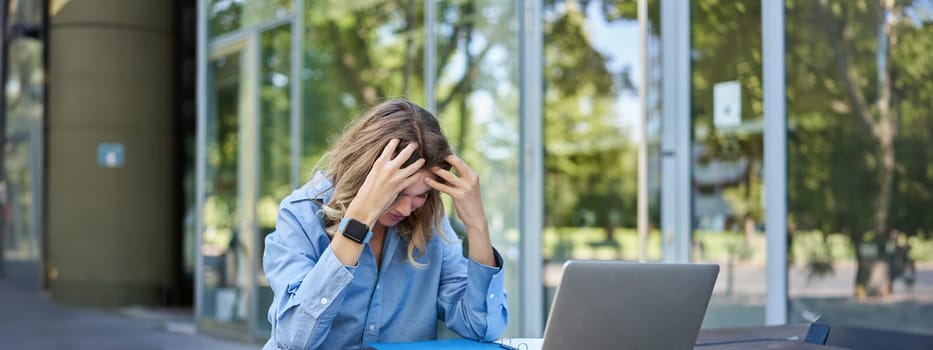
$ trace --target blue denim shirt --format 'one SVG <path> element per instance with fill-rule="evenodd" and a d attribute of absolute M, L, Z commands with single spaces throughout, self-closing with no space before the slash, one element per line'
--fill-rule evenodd
<path fill-rule="evenodd" d="M 266 237 L 263 267 L 275 296 L 268 313 L 273 333 L 263 349 L 358 349 L 369 343 L 430 340 L 437 337 L 437 320 L 443 320 L 449 328 L 465 338 L 489 342 L 500 337 L 508 322 L 507 297 L 505 290 L 501 256 L 494 250 L 498 268 L 490 267 L 463 257 L 462 245 L 445 216 L 440 234 L 444 234 L 447 240 L 441 239 L 437 230 L 427 245 L 425 254 L 415 259 L 426 268 L 413 267 L 407 260 L 407 242 L 398 235 L 394 227 L 388 227 L 383 248 L 381 269 L 377 268 L 372 251 L 368 245 L 363 250 L 357 266 L 343 266 L 330 248 L 318 200 L 326 203 L 332 193 L 332 184 L 320 172 L 308 183 L 284 199 L 280 206 L 275 232 Z"/>

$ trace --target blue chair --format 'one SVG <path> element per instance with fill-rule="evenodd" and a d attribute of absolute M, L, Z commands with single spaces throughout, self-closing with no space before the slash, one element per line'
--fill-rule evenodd
<path fill-rule="evenodd" d="M 836 325 L 832 327 L 832 335 L 829 331 L 830 327 L 826 324 L 812 324 L 804 341 L 808 343 L 822 344 L 856 350 L 928 350 L 933 349 L 933 336 L 924 334 L 911 333 L 886 330 Z"/>
<path fill-rule="evenodd" d="M 804 342 L 816 344 L 825 345 L 829 335 L 830 330 L 830 326 L 828 324 L 818 323 L 812 323 L 809 328 L 804 340 Z"/>

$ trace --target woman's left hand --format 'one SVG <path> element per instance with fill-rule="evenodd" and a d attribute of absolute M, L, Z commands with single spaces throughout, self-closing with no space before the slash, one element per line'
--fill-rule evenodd
<path fill-rule="evenodd" d="M 461 159 L 455 155 L 451 154 L 444 159 L 458 172 L 459 176 L 450 171 L 436 167 L 430 170 L 445 182 L 439 182 L 431 177 L 424 178 L 428 185 L 436 190 L 450 195 L 453 199 L 457 215 L 466 227 L 468 239 L 470 257 L 481 264 L 492 267 L 499 267 L 494 255 L 489 234 L 487 220 L 482 202 L 478 175 Z"/>
<path fill-rule="evenodd" d="M 487 221 L 482 202 L 479 179 L 478 175 L 460 158 L 453 154 L 449 154 L 445 159 L 458 173 L 459 177 L 452 172 L 435 166 L 431 171 L 441 179 L 443 178 L 444 184 L 430 177 L 425 178 L 426 183 L 431 187 L 452 197 L 457 215 L 462 222 L 467 226 L 468 232 L 472 229 L 478 229 L 485 233 L 487 225 Z"/>

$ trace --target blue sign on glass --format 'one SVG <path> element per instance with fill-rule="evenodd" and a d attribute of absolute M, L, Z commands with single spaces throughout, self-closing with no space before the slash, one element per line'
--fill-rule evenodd
<path fill-rule="evenodd" d="M 124 147 L 122 143 L 101 143 L 98 145 L 97 160 L 99 167 L 112 168 L 118 168 L 123 166 L 124 162 Z"/>

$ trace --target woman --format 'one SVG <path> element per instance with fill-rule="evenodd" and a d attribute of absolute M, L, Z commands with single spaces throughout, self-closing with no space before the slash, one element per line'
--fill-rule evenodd
<path fill-rule="evenodd" d="M 435 338 L 438 319 L 462 337 L 490 342 L 502 334 L 508 321 L 507 300 L 503 285 L 502 257 L 492 248 L 480 193 L 478 177 L 468 165 L 452 153 L 435 117 L 416 104 L 403 100 L 390 100 L 371 109 L 346 129 L 329 151 L 327 168 L 281 202 L 275 231 L 266 238 L 263 267 L 275 295 L 268 316 L 273 332 L 264 349 L 356 349 L 370 343 L 429 340 Z M 440 193 L 451 195 L 457 213 L 467 229 L 469 258 L 464 258 L 461 244 L 444 214 Z"/>

